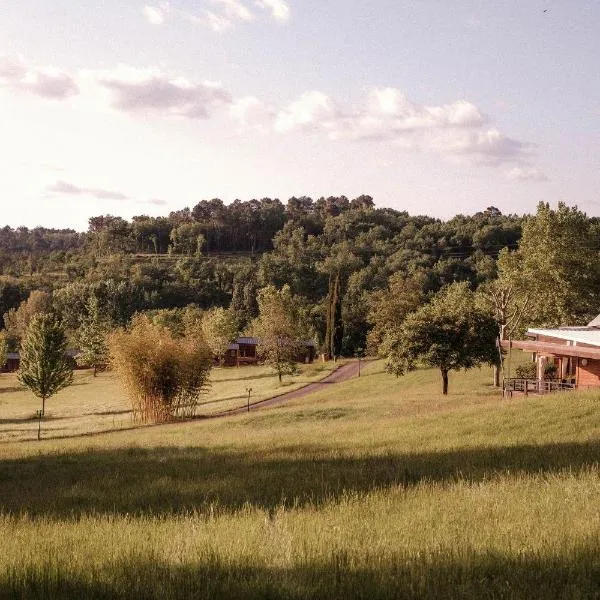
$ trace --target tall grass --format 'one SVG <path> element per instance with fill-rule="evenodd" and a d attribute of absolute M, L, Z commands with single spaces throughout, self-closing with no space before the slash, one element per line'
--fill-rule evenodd
<path fill-rule="evenodd" d="M 596 392 L 504 400 L 488 386 L 490 373 L 484 370 L 455 375 L 448 398 L 441 397 L 437 372 L 421 371 L 396 381 L 372 364 L 361 377 L 286 406 L 223 420 L 164 426 L 90 438 L 0 445 L 0 598 L 600 598 L 600 409 Z"/>

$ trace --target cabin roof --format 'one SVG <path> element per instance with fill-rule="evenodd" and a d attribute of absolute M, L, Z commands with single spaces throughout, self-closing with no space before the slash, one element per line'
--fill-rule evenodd
<path fill-rule="evenodd" d="M 229 349 L 238 349 L 240 344 L 251 345 L 260 345 L 260 339 L 256 337 L 238 337 L 236 340 L 236 344 L 232 344 Z M 315 343 L 311 340 L 301 342 L 306 346 L 309 347 L 315 347 Z M 237 343 L 238 348 L 234 348 L 234 347 Z"/>
<path fill-rule="evenodd" d="M 600 327 L 592 326 L 584 326 L 582 327 L 566 327 L 554 329 L 528 329 L 528 335 L 538 335 L 579 343 L 587 344 L 600 347 Z"/>
<path fill-rule="evenodd" d="M 588 325 L 590 327 L 600 327 L 600 314 L 594 318 Z"/>

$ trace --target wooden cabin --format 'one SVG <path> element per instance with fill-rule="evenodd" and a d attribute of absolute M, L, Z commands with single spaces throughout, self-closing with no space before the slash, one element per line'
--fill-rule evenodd
<path fill-rule="evenodd" d="M 5 364 L 1 365 L 0 372 L 17 372 L 20 363 L 19 354 L 14 352 L 9 352 L 11 353 L 7 353 L 7 360 Z"/>
<path fill-rule="evenodd" d="M 237 366 L 255 364 L 258 362 L 257 348 L 260 343 L 259 339 L 255 337 L 238 337 L 234 343 L 230 344 L 224 356 L 223 364 L 226 366 Z M 316 353 L 315 343 L 311 341 L 307 341 L 303 343 L 305 350 L 297 355 L 296 361 L 302 363 L 313 363 Z"/>
<path fill-rule="evenodd" d="M 19 353 L 15 352 L 8 352 L 7 355 L 7 360 L 5 364 L 0 367 L 0 372 L 15 372 L 19 370 L 20 364 L 20 358 Z M 88 368 L 83 366 L 81 367 L 77 365 L 76 358 L 79 352 L 78 350 L 67 350 L 66 356 L 70 358 L 74 369 L 81 369 Z"/>
<path fill-rule="evenodd" d="M 528 340 L 516 341 L 502 341 L 503 349 L 518 349 L 533 353 L 533 359 L 536 364 L 536 380 L 529 380 L 528 385 L 522 382 L 515 384 L 515 379 L 511 379 L 506 383 L 516 391 L 554 391 L 558 390 L 600 388 L 600 318 L 597 318 L 588 325 L 579 327 L 564 327 L 553 329 L 542 329 L 532 328 L 527 331 Z"/>

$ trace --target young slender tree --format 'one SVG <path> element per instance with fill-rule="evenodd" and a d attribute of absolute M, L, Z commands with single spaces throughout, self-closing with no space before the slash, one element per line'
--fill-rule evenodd
<path fill-rule="evenodd" d="M 258 356 L 263 359 L 265 363 L 271 366 L 277 375 L 280 383 L 284 375 L 293 375 L 297 373 L 297 362 L 304 349 L 305 332 L 302 326 L 297 306 L 288 285 L 279 290 L 273 286 L 268 286 L 260 291 L 258 296 L 259 316 L 253 323 L 253 332 L 259 339 L 257 350 Z"/>
<path fill-rule="evenodd" d="M 208 310 L 202 315 L 202 330 L 204 337 L 214 356 L 221 360 L 225 354 L 231 342 L 233 342 L 238 334 L 239 330 L 239 323 L 234 311 L 219 307 Z"/>
<path fill-rule="evenodd" d="M 87 302 L 86 313 L 77 332 L 76 340 L 79 350 L 77 357 L 77 363 L 81 366 L 88 366 L 93 368 L 93 375 L 96 377 L 98 370 L 106 365 L 109 359 L 106 337 L 109 329 L 108 321 L 101 316 L 100 312 L 98 299 L 92 295 Z"/>
<path fill-rule="evenodd" d="M 469 369 L 485 363 L 492 365 L 498 362 L 496 343 L 498 328 L 496 321 L 484 311 L 476 307 L 473 295 L 466 282 L 449 285 L 443 289 L 428 303 L 406 317 L 399 327 L 391 329 L 386 335 L 382 347 L 383 352 L 387 359 L 386 367 L 388 371 L 398 376 L 415 369 L 419 362 L 427 366 L 439 368 L 442 376 L 442 392 L 445 396 L 448 392 L 448 375 L 451 370 Z"/>
<path fill-rule="evenodd" d="M 41 414 L 45 415 L 45 404 L 47 399 L 72 383 L 73 375 L 72 363 L 66 354 L 67 348 L 67 340 L 63 326 L 54 316 L 48 313 L 38 313 L 31 319 L 20 348 L 20 365 L 18 373 L 19 382 L 29 388 L 35 396 L 41 399 L 42 403 Z"/>

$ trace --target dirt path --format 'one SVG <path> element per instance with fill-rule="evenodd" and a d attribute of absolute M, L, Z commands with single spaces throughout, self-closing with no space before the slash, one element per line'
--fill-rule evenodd
<path fill-rule="evenodd" d="M 358 360 L 342 366 L 320 381 L 308 384 L 301 388 L 265 400 L 250 404 L 250 411 L 267 408 L 295 399 L 309 395 L 326 388 L 333 384 L 348 380 L 358 375 L 359 365 Z M 248 412 L 248 408 L 244 406 L 205 417 L 208 418 L 216 418 L 240 414 Z M 361 361 L 361 368 L 364 367 L 367 361 Z"/>

